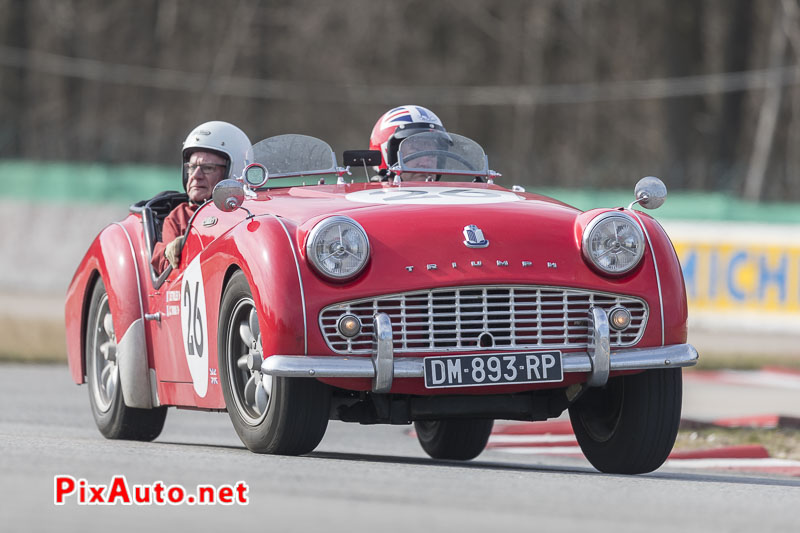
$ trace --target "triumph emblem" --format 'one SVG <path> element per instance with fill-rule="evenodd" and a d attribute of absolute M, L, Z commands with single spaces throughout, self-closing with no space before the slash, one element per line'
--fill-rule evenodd
<path fill-rule="evenodd" d="M 489 243 L 485 238 L 482 230 L 475 225 L 468 225 L 464 227 L 463 234 L 466 240 L 463 241 L 466 246 L 470 248 L 484 248 L 488 247 Z"/>

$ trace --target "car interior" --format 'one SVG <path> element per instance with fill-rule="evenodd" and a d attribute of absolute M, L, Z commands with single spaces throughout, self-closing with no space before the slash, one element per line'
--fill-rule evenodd
<path fill-rule="evenodd" d="M 147 251 L 149 264 L 152 257 L 152 252 L 156 242 L 161 241 L 161 233 L 164 220 L 171 211 L 180 204 L 188 201 L 188 196 L 185 192 L 169 191 L 164 191 L 147 200 L 142 200 L 130 206 L 131 213 L 138 213 L 142 215 L 145 243 Z M 154 288 L 158 288 L 164 281 L 171 271 L 169 266 L 161 275 L 157 275 L 154 269 L 150 265 L 150 273 Z"/>

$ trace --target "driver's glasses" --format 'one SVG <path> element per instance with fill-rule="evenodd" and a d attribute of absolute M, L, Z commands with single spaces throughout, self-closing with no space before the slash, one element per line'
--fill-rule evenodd
<path fill-rule="evenodd" d="M 199 167 L 204 176 L 211 176 L 215 171 L 217 167 L 225 167 L 228 165 L 222 164 L 207 163 L 201 164 L 185 163 L 184 168 L 190 177 Z"/>

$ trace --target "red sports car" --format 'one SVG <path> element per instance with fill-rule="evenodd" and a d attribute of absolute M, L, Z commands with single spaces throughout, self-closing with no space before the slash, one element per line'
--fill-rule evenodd
<path fill-rule="evenodd" d="M 351 178 L 324 141 L 301 135 L 274 136 L 253 146 L 243 181 L 223 180 L 191 221 L 179 267 L 157 276 L 149 264 L 163 218 L 187 195 L 169 192 L 133 205 L 129 217 L 106 227 L 91 245 L 72 280 L 65 303 L 69 366 L 75 383 L 88 382 L 91 407 L 99 429 L 108 438 L 152 440 L 161 432 L 169 406 L 226 411 L 246 447 L 259 453 L 300 454 L 312 451 L 323 438 L 329 419 L 363 423 L 414 424 L 421 445 L 432 458 L 471 460 L 485 448 L 495 419 L 537 421 L 560 416 L 567 408 L 579 443 L 589 461 L 602 472 L 641 473 L 659 468 L 672 448 L 680 420 L 682 390 L 681 367 L 696 364 L 697 352 L 687 342 L 687 307 L 680 265 L 667 234 L 654 219 L 632 207 L 659 207 L 667 192 L 656 177 L 640 180 L 631 207 L 582 211 L 550 198 L 499 186 L 480 145 L 462 136 L 431 131 L 404 139 L 392 177 Z M 359 177 L 376 154 L 355 150 L 343 155 Z"/>

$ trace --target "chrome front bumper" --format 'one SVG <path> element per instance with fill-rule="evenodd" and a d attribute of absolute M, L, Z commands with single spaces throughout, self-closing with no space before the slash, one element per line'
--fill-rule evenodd
<path fill-rule="evenodd" d="M 378 313 L 374 318 L 374 323 L 377 348 L 371 357 L 273 355 L 266 358 L 261 365 L 261 373 L 273 376 L 319 378 L 369 378 L 373 380 L 372 390 L 377 393 L 389 393 L 394 378 L 420 378 L 424 376 L 424 357 L 394 357 L 390 319 L 385 313 Z M 681 344 L 658 347 L 610 351 L 608 319 L 606 313 L 597 307 L 589 311 L 591 327 L 589 349 L 585 352 L 570 352 L 562 354 L 562 367 L 564 373 L 577 372 L 590 373 L 587 382 L 590 386 L 602 386 L 606 383 L 610 372 L 619 371 L 685 367 L 695 365 L 699 354 L 691 344 Z M 501 355 L 498 353 L 488 353 L 485 355 Z"/>

